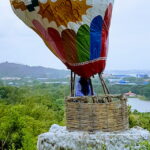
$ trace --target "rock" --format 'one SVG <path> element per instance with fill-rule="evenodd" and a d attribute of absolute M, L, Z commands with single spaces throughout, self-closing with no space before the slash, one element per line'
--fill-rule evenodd
<path fill-rule="evenodd" d="M 99 131 L 92 133 L 77 131 L 71 132 L 67 131 L 66 127 L 63 127 L 56 124 L 52 125 L 49 132 L 39 135 L 38 140 L 38 145 L 37 143 L 38 150 L 104 150 L 102 149 L 111 150 L 129 150 L 130 148 L 138 150 L 142 147 L 138 144 L 143 141 L 148 140 L 150 141 L 150 132 L 139 127 L 135 127 L 125 131 L 109 132 L 103 132 Z M 144 146 L 143 149 L 144 150 Z"/>

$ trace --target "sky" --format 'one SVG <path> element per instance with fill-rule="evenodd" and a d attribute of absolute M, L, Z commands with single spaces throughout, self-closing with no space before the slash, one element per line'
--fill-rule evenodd
<path fill-rule="evenodd" d="M 110 37 L 108 58 L 106 68 L 106 70 L 131 70 L 135 69 L 142 70 L 150 70 L 150 0 L 116 0 L 114 5 L 113 14 L 110 31 Z M 15 16 L 10 7 L 9 0 L 0 0 L 0 63 L 5 61 L 24 64 L 32 66 L 41 66 L 62 69 L 67 69 L 48 49 L 38 35 L 30 29 L 20 20 Z"/>

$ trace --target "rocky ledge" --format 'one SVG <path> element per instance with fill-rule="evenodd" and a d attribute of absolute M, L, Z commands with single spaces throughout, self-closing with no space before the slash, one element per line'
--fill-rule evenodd
<path fill-rule="evenodd" d="M 55 124 L 53 125 L 52 125 L 49 132 L 39 135 L 38 140 L 38 145 L 37 143 L 38 150 L 128 150 L 132 149 L 139 150 L 137 149 L 147 150 L 147 148 L 146 148 L 140 144 L 141 142 L 146 141 L 150 141 L 150 132 L 139 127 L 132 128 L 128 130 L 123 131 L 111 132 L 103 132 L 99 131 L 92 133 L 77 131 L 71 132 L 67 131 L 66 127 L 63 127 Z"/>

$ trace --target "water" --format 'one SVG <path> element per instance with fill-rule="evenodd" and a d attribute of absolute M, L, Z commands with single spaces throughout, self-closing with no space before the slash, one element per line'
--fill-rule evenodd
<path fill-rule="evenodd" d="M 150 112 L 150 101 L 147 101 L 141 100 L 137 98 L 128 98 L 128 104 L 132 106 L 132 108 L 130 109 L 135 110 L 136 108 L 137 111 L 142 112 Z"/>

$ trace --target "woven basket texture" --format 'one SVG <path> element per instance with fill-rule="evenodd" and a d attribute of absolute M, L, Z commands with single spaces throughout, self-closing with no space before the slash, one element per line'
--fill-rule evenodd
<path fill-rule="evenodd" d="M 88 131 L 92 132 L 97 130 L 100 131 L 111 132 L 115 131 L 128 129 L 128 117 L 127 100 L 124 96 L 120 95 L 104 95 L 106 96 L 101 96 L 81 97 L 67 97 L 65 101 L 66 107 L 66 115 L 67 129 L 71 131 L 79 130 L 80 131 Z"/>

